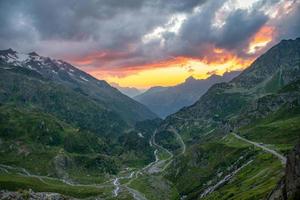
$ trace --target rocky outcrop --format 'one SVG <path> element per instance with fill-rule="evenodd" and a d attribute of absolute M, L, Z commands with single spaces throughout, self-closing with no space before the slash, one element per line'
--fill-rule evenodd
<path fill-rule="evenodd" d="M 270 200 L 300 200 L 300 144 L 298 144 L 294 149 L 288 156 L 285 172 L 285 176 L 283 178 L 272 192 L 267 199 Z"/>
<path fill-rule="evenodd" d="M 286 172 L 285 182 L 286 188 L 286 195 L 288 198 L 289 199 L 300 199 L 300 144 L 295 147 L 294 151 L 289 155 L 287 163 Z"/>

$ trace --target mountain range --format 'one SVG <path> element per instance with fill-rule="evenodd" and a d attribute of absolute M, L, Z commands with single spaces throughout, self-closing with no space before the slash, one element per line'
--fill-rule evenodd
<path fill-rule="evenodd" d="M 151 110 L 159 116 L 159 117 L 164 118 L 169 115 L 174 113 L 184 107 L 189 106 L 196 102 L 211 86 L 217 83 L 223 82 L 227 82 L 237 76 L 241 72 L 237 71 L 227 72 L 222 76 L 216 75 L 212 75 L 206 79 L 196 79 L 191 76 L 182 83 L 174 86 L 168 87 L 164 87 L 156 86 L 158 87 L 153 87 L 141 94 L 134 97 L 133 98 L 137 101 L 147 106 Z"/>
<path fill-rule="evenodd" d="M 92 181 L 101 182 L 107 179 L 106 174 L 117 174 L 123 165 L 134 167 L 148 163 L 153 159 L 152 148 L 147 145 L 148 141 L 139 139 L 138 132 L 143 131 L 143 137 L 148 138 L 146 128 L 139 128 L 141 121 L 153 119 L 157 116 L 143 105 L 126 96 L 102 80 L 99 80 L 63 61 L 41 56 L 36 53 L 23 54 L 9 49 L 0 51 L 0 154 L 1 172 L 6 172 L 9 164 L 8 170 L 17 167 L 15 171 L 24 175 L 32 173 L 39 176 L 57 179 L 56 183 L 43 185 L 41 187 L 52 188 L 64 188 L 64 182 L 70 183 L 77 182 L 86 183 L 91 175 L 98 178 Z M 2 186 L 7 179 L 5 174 L 0 181 Z M 87 195 L 91 190 L 78 192 L 82 195 Z M 35 182 L 24 184 L 30 187 L 35 187 Z M 11 186 L 16 186 L 21 183 L 14 182 Z M 72 191 L 77 189 L 70 187 Z M 65 189 L 65 193 L 71 192 Z M 10 176 L 7 180 L 12 180 Z M 102 192 L 98 190 L 97 194 Z"/>
<path fill-rule="evenodd" d="M 195 103 L 166 118 L 160 126 L 159 141 L 178 155 L 166 175 L 167 179 L 172 181 L 181 195 L 188 199 L 265 199 L 275 186 L 282 176 L 287 154 L 300 140 L 300 89 L 299 85 L 300 71 L 300 38 L 293 40 L 283 40 L 257 59 L 245 70 L 238 76 L 228 83 L 219 83 L 214 85 Z M 177 153 L 182 149 L 173 133 L 178 133 L 186 145 L 184 154 Z"/>
<path fill-rule="evenodd" d="M 23 54 L 18 53 L 11 49 L 0 51 L 0 61 L 2 74 L 1 85 L 2 83 L 1 100 L 2 103 L 8 102 L 13 99 L 15 103 L 31 104 L 49 112 L 53 112 L 58 116 L 63 115 L 67 115 L 67 111 L 71 112 L 74 111 L 72 122 L 77 121 L 84 121 L 84 115 L 77 118 L 76 113 L 84 112 L 89 121 L 94 118 L 98 120 L 104 120 L 110 116 L 114 116 L 119 119 L 121 123 L 133 124 L 138 121 L 154 118 L 157 116 L 141 104 L 124 95 L 104 81 L 99 80 L 63 61 L 41 56 L 35 53 Z M 9 87 L 13 81 L 16 89 L 12 92 Z M 53 106 L 58 106 L 61 113 L 57 113 Z M 42 98 L 43 95 L 43 102 L 36 98 Z M 99 115 L 103 112 L 103 118 Z M 98 123 L 104 125 L 106 122 Z M 52 100 L 56 100 L 54 104 Z M 74 107 L 77 103 L 78 107 Z"/>
<path fill-rule="evenodd" d="M 115 83 L 110 83 L 110 85 L 116 88 L 122 93 L 132 98 L 133 97 L 134 97 L 142 93 L 142 91 L 134 87 L 121 87 L 119 84 Z"/>
<path fill-rule="evenodd" d="M 203 92 L 198 100 L 161 120 L 144 106 L 124 95 L 104 81 L 100 81 L 64 62 L 40 56 L 35 53 L 24 55 L 10 49 L 0 52 L 0 183 L 1 189 L 0 196 L 8 196 L 12 199 L 39 199 L 43 198 L 58 199 L 88 198 L 113 199 L 144 199 L 152 200 L 179 199 L 190 200 L 194 199 L 217 200 L 240 199 L 246 200 L 259 199 L 276 200 L 297 199 L 299 195 L 300 91 L 300 38 L 293 40 L 283 40 L 254 61 L 250 66 L 237 76 L 231 74 L 226 82 L 218 82 L 222 77 L 213 76 L 206 80 L 196 80 L 190 78 L 178 88 L 183 88 L 187 85 L 205 81 L 208 85 L 213 81 L 218 81 L 207 89 L 199 88 Z M 150 95 L 171 90 L 159 87 L 151 89 L 144 94 Z"/>

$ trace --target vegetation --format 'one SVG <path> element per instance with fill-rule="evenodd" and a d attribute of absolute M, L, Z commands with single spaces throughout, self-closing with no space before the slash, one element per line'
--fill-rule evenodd
<path fill-rule="evenodd" d="M 21 188 L 25 190 L 31 189 L 37 192 L 43 192 L 45 191 L 59 193 L 68 196 L 76 197 L 81 198 L 93 196 L 100 196 L 103 198 L 111 196 L 111 190 L 112 190 L 111 186 L 104 187 L 88 186 L 73 186 L 65 184 L 61 181 L 50 179 L 43 179 L 43 181 L 37 178 L 33 177 L 26 177 L 15 174 L 6 174 L 0 173 L 0 181 L 1 189 L 5 189 L 15 191 L 19 190 Z"/>
<path fill-rule="evenodd" d="M 213 199 L 217 200 L 225 199 L 223 200 L 238 199 L 248 200 L 253 199 L 264 199 L 268 194 L 274 187 L 283 175 L 282 166 L 280 162 L 270 154 L 260 153 L 255 157 L 254 161 L 241 170 L 237 175 L 233 177 L 231 181 L 224 185 L 220 187 L 221 188 L 202 199 Z"/>
<path fill-rule="evenodd" d="M 147 175 L 133 181 L 130 185 L 130 187 L 134 188 L 139 191 L 143 193 L 147 199 L 151 200 L 162 199 L 178 199 L 179 195 L 175 187 L 172 186 L 172 183 L 166 180 L 161 176 L 151 175 Z"/>

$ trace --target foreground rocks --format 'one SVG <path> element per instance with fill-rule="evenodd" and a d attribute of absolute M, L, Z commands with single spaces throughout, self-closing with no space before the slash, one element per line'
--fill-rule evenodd
<path fill-rule="evenodd" d="M 71 200 L 71 198 L 69 198 L 57 193 L 39 192 L 34 192 L 31 190 L 25 190 L 14 192 L 7 191 L 3 190 L 1 190 L 0 193 L 0 199 L 3 200 Z"/>
<path fill-rule="evenodd" d="M 300 200 L 300 144 L 298 144 L 294 149 L 288 156 L 285 172 L 285 176 L 283 178 L 271 194 L 269 195 L 268 200 Z"/>

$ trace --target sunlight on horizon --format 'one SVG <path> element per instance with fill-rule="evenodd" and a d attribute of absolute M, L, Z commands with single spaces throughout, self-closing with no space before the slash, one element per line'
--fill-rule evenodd
<path fill-rule="evenodd" d="M 133 73 L 130 68 L 126 75 L 122 76 L 107 74 L 104 72 L 89 72 L 94 76 L 100 79 L 103 79 L 110 83 L 114 82 L 118 84 L 123 87 L 135 87 L 139 89 L 146 89 L 155 86 L 171 86 L 179 84 L 185 81 L 188 77 L 192 76 L 197 79 L 205 79 L 214 74 L 218 75 L 222 75 L 226 72 L 242 70 L 249 66 L 252 60 L 240 60 L 233 58 L 223 63 L 206 63 L 200 60 L 194 59 L 179 59 L 177 64 L 171 63 L 169 65 L 167 61 L 165 66 L 156 68 L 157 67 L 144 69 Z"/>

